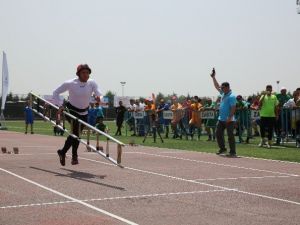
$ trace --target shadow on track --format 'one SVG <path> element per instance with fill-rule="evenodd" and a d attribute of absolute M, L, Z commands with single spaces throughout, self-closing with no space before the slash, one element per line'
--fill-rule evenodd
<path fill-rule="evenodd" d="M 99 176 L 84 172 L 77 171 L 66 169 L 61 169 L 70 173 L 65 174 L 57 172 L 44 169 L 35 167 L 29 167 L 29 168 L 45 172 L 53 174 L 57 176 L 67 177 L 70 178 L 80 180 L 86 182 L 103 186 L 123 191 L 125 191 L 125 188 L 111 185 L 94 181 L 89 179 L 103 179 L 107 176 L 105 175 L 101 175 Z"/>

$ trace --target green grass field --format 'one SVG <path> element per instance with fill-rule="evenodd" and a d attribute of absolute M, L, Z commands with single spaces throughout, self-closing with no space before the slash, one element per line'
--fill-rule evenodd
<path fill-rule="evenodd" d="M 138 145 L 153 146 L 161 148 L 166 148 L 193 151 L 215 153 L 218 149 L 216 142 L 207 142 L 207 136 L 203 135 L 200 140 L 189 140 L 181 139 L 183 140 L 168 138 L 170 139 L 164 139 L 164 143 L 161 143 L 159 139 L 157 139 L 157 143 L 153 143 L 153 139 L 150 135 L 146 140 L 145 143 L 142 143 L 144 137 L 130 137 L 131 133 L 129 131 L 127 136 L 125 136 L 125 129 L 122 130 L 123 136 L 117 136 L 116 138 L 125 143 L 133 142 Z M 260 139 L 256 138 L 254 139 L 250 139 L 250 144 L 243 144 L 237 143 L 237 155 L 244 156 L 269 159 L 288 161 L 295 162 L 300 162 L 300 148 L 295 148 L 295 144 L 291 144 L 288 146 L 281 146 L 279 147 L 275 146 L 271 149 L 262 148 L 256 147 Z M 36 134 L 51 135 L 53 136 L 53 128 L 51 124 L 43 121 L 35 121 L 34 127 L 34 131 Z M 6 125 L 10 131 L 22 132 L 23 133 L 25 129 L 25 125 L 23 121 L 6 121 Z M 115 123 L 111 121 L 106 121 L 105 124 L 107 124 L 110 130 L 110 134 L 112 135 L 115 133 L 116 129 Z M 57 138 L 63 138 L 62 136 Z"/>

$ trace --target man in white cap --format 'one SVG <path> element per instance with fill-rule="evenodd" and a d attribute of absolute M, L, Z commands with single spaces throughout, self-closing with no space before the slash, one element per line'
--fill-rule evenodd
<path fill-rule="evenodd" d="M 95 100 L 100 103 L 100 97 L 102 94 L 95 81 L 89 78 L 91 73 L 90 67 L 86 64 L 81 64 L 77 67 L 77 71 L 76 73 L 77 77 L 70 80 L 66 81 L 56 89 L 53 93 L 53 98 L 56 104 L 60 107 L 61 112 L 64 108 L 60 104 L 59 98 L 59 94 L 69 91 L 69 99 L 66 106 L 70 113 L 79 119 L 87 122 L 87 118 L 91 94 L 95 94 Z M 63 148 L 57 151 L 62 166 L 65 166 L 65 157 L 68 150 L 72 147 L 72 159 L 71 164 L 74 165 L 78 164 L 78 158 L 77 151 L 79 144 L 79 139 L 75 138 L 70 135 L 65 142 Z M 78 137 L 84 126 L 81 126 L 79 131 L 79 124 L 77 120 L 73 121 L 68 117 L 65 118 L 70 122 L 73 123 L 72 129 L 72 133 Z"/>

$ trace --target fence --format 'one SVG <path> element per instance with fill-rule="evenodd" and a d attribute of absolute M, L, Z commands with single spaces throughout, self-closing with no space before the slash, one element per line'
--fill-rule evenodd
<path fill-rule="evenodd" d="M 185 136 L 186 139 L 191 139 L 197 131 L 199 139 L 203 132 L 203 128 L 205 128 L 206 132 L 211 132 L 210 129 L 214 131 L 210 134 L 213 136 L 216 125 L 219 112 L 216 110 L 207 108 L 199 112 L 199 117 L 202 121 L 201 126 L 190 123 L 192 113 L 189 109 L 173 111 L 170 110 L 164 111 L 157 115 L 156 121 L 159 127 L 160 132 L 165 132 L 167 137 L 169 133 L 169 127 L 173 128 L 172 129 L 173 138 Z M 294 109 L 281 109 L 279 113 L 279 118 L 274 125 L 275 129 L 274 136 L 279 144 L 295 143 L 299 145 L 300 133 L 300 108 Z M 240 143 L 249 141 L 254 135 L 258 136 L 260 121 L 260 116 L 258 110 L 241 109 L 236 111 L 235 115 L 236 119 L 236 135 Z M 128 130 L 133 132 L 133 135 L 144 136 L 147 130 L 152 127 L 151 122 L 150 114 L 145 112 L 135 112 L 131 113 L 127 112 L 125 115 L 126 127 L 126 134 L 127 136 Z"/>

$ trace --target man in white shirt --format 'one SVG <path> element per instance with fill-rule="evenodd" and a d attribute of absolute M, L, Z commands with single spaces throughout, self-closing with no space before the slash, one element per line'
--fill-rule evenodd
<path fill-rule="evenodd" d="M 87 118 L 90 99 L 91 95 L 94 93 L 96 97 L 95 98 L 97 102 L 100 102 L 100 97 L 102 94 L 95 81 L 89 78 L 91 73 L 90 67 L 86 64 L 80 64 L 77 68 L 76 74 L 78 77 L 66 81 L 56 89 L 53 93 L 53 98 L 56 105 L 60 106 L 60 112 L 64 109 L 59 102 L 59 94 L 69 91 L 69 99 L 66 105 L 67 111 L 68 109 L 71 114 L 84 121 L 87 122 Z M 60 162 L 62 166 L 65 166 L 65 156 L 68 150 L 72 147 L 72 159 L 71 164 L 74 165 L 78 164 L 78 158 L 77 151 L 79 144 L 79 140 L 69 135 L 62 149 L 58 150 L 57 152 L 59 156 Z M 72 129 L 72 133 L 78 137 L 84 126 L 81 126 L 79 131 L 79 122 L 75 121 L 68 117 L 65 118 L 71 123 L 73 123 Z"/>
<path fill-rule="evenodd" d="M 130 99 L 130 104 L 128 108 L 127 106 L 127 110 L 129 113 L 129 118 L 127 120 L 127 124 L 128 124 L 130 128 L 130 132 L 131 131 L 135 132 L 131 135 L 133 136 L 136 136 L 136 129 L 135 124 L 134 113 L 136 110 L 136 106 L 135 101 L 134 99 Z"/>

